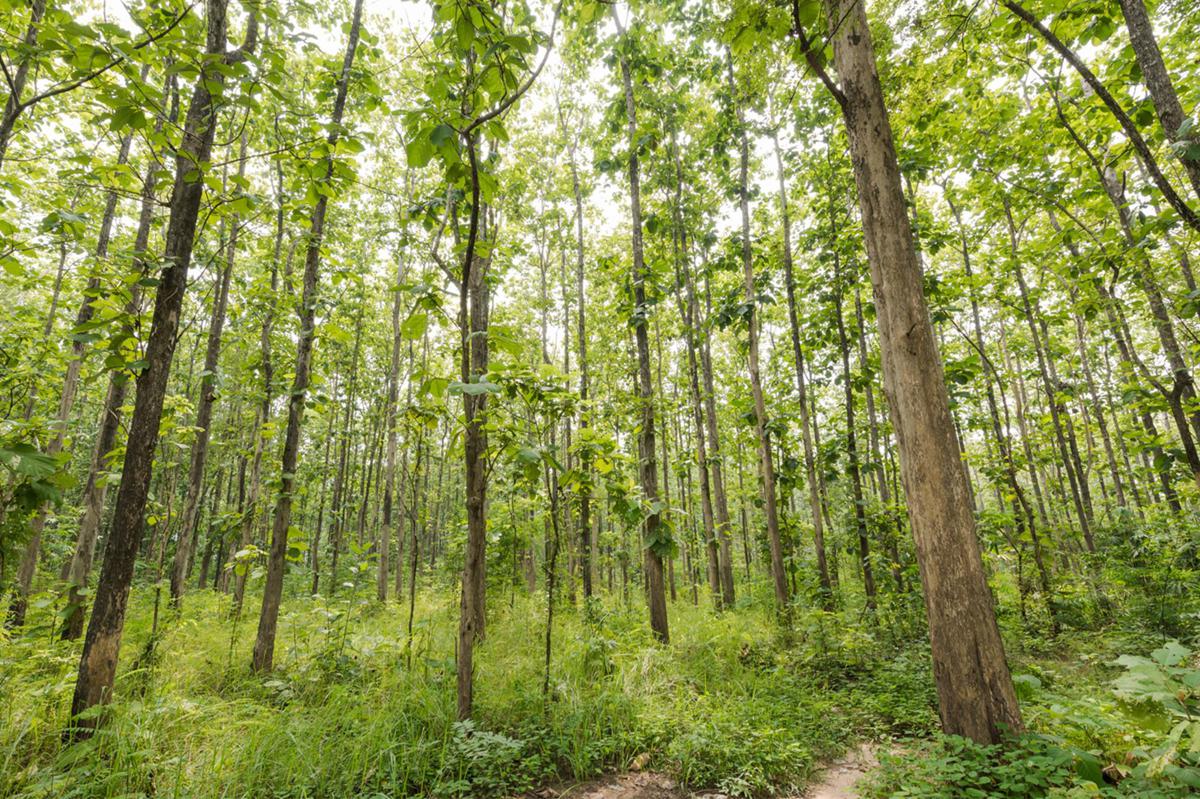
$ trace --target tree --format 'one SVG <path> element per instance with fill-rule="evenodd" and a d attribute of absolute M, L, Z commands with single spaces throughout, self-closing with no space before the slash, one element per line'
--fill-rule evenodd
<path fill-rule="evenodd" d="M 292 507 L 300 450 L 300 438 L 311 371 L 321 252 L 338 145 L 343 135 L 343 122 L 355 56 L 361 35 L 363 0 L 355 0 L 351 18 L 345 53 L 338 75 L 323 161 L 323 168 L 310 218 L 305 253 L 301 300 L 298 310 L 299 332 L 293 382 L 288 403 L 288 413 L 281 459 L 281 485 L 274 509 L 267 571 L 252 664 L 255 671 L 270 671 L 273 665 L 274 647 L 288 551 Z"/>
<path fill-rule="evenodd" d="M 175 170 L 162 271 L 155 298 L 153 319 L 146 352 L 146 366 L 137 377 L 137 398 L 130 424 L 125 460 L 110 533 L 83 650 L 72 705 L 71 736 L 88 737 L 100 721 L 96 715 L 84 715 L 87 710 L 110 700 L 129 592 L 143 524 L 167 382 L 176 345 L 176 337 L 204 186 L 201 174 L 210 157 L 225 73 L 246 59 L 257 45 L 257 17 L 251 13 L 243 45 L 227 52 L 227 0 L 208 0 L 206 7 L 207 31 L 205 64 L 193 90 L 183 132 L 184 137 L 175 160 Z"/>
<path fill-rule="evenodd" d="M 826 0 L 825 15 L 833 40 L 837 85 L 820 67 L 798 14 L 794 21 L 796 33 L 840 107 L 848 134 L 879 325 L 884 386 L 899 444 L 901 471 L 924 590 L 943 730 L 982 742 L 997 742 L 1005 730 L 1021 730 L 1022 723 L 979 550 L 966 473 L 961 462 L 939 354 L 922 288 L 922 279 L 865 10 L 860 3 Z"/>
<path fill-rule="evenodd" d="M 655 409 L 647 327 L 650 313 L 646 292 L 647 269 L 644 262 L 643 225 L 640 190 L 639 145 L 637 110 L 633 86 L 631 62 L 636 40 L 629 36 L 614 7 L 610 11 L 619 36 L 617 44 L 626 115 L 631 226 L 633 324 L 637 356 L 638 401 L 640 408 L 640 430 L 638 438 L 639 475 L 644 506 L 643 537 L 643 555 L 651 628 L 661 644 L 670 641 L 665 595 L 663 555 L 671 546 L 669 529 L 662 522 L 658 493 L 655 432 Z"/>

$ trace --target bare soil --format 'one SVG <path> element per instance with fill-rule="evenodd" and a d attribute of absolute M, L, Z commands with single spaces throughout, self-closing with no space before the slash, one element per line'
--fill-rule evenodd
<path fill-rule="evenodd" d="M 640 771 L 631 771 L 624 773 L 611 775 L 575 785 L 561 785 L 542 789 L 529 795 L 529 799 L 729 799 L 723 794 L 712 791 L 693 793 L 684 790 L 671 778 L 660 773 Z M 874 745 L 864 744 L 819 772 L 802 795 L 790 799 L 857 799 L 856 785 L 878 763 Z"/>

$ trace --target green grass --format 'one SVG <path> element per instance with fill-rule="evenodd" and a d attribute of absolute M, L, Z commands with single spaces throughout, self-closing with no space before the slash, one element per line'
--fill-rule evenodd
<path fill-rule="evenodd" d="M 549 698 L 542 696 L 545 596 L 496 589 L 490 597 L 487 639 L 476 650 L 476 715 L 470 724 L 455 724 L 454 662 L 458 600 L 451 586 L 432 586 L 418 595 L 413 640 L 407 639 L 407 603 L 377 604 L 370 585 L 315 599 L 301 594 L 306 580 L 296 574 L 281 615 L 274 673 L 254 676 L 248 668 L 257 618 L 257 586 L 251 583 L 246 613 L 235 626 L 228 597 L 211 591 L 190 593 L 181 618 L 164 615 L 154 647 L 148 647 L 155 592 L 144 584 L 133 591 L 114 703 L 107 723 L 93 741 L 68 747 L 62 744 L 81 644 L 57 642 L 52 629 L 59 600 L 50 594 L 35 601 L 30 625 L 0 644 L 0 796 L 33 799 L 291 797 L 308 799 L 509 796 L 543 785 L 582 780 L 643 760 L 689 787 L 748 797 L 796 792 L 817 767 L 861 738 L 900 743 L 898 757 L 886 758 L 870 790 L 874 797 L 1175 797 L 1188 795 L 1177 778 L 1191 756 L 1182 749 L 1158 772 L 1149 769 L 1167 736 L 1160 707 L 1119 698 L 1112 689 L 1121 653 L 1148 654 L 1166 638 L 1157 606 L 1146 621 L 1131 613 L 1047 641 L 1013 614 L 1012 585 L 997 581 L 1008 648 L 1030 736 L 991 750 L 937 735 L 936 702 L 918 595 L 885 595 L 874 622 L 852 598 L 837 612 L 797 609 L 787 641 L 775 621 L 769 584 L 741 585 L 738 606 L 723 614 L 681 600 L 670 604 L 671 645 L 655 644 L 636 587 L 627 608 L 616 595 L 598 598 L 588 613 L 563 601 L 557 611 Z M 1126 592 L 1113 592 L 1123 609 L 1133 601 Z"/>
<path fill-rule="evenodd" d="M 671 605 L 672 643 L 665 648 L 652 642 L 642 605 L 607 597 L 596 604 L 591 622 L 568 605 L 557 616 L 549 701 L 542 697 L 541 639 L 545 616 L 544 597 L 493 595 L 486 640 L 477 651 L 476 719 L 469 725 L 454 724 L 454 646 L 458 598 L 449 588 L 419 594 L 411 653 L 406 636 L 407 607 L 366 600 L 367 589 L 331 600 L 292 596 L 281 613 L 275 672 L 260 678 L 248 670 L 257 614 L 252 602 L 234 631 L 227 597 L 209 591 L 189 594 L 181 619 L 164 618 L 153 657 L 146 656 L 154 591 L 141 587 L 133 594 L 110 721 L 93 741 L 67 748 L 62 743 L 80 646 L 53 640 L 51 605 L 19 636 L 0 644 L 0 795 L 8 797 L 381 797 L 506 795 L 551 782 L 584 778 L 624 766 L 641 754 L 688 785 L 747 795 L 799 787 L 820 761 L 841 751 L 856 735 L 905 726 L 927 729 L 933 718 L 927 665 L 900 664 L 849 638 L 838 619 L 827 619 L 819 641 L 802 630 L 799 644 L 783 649 L 765 596 L 722 615 L 681 602 Z M 872 679 L 916 696 L 897 708 L 862 701 Z M 854 683 L 838 679 L 840 673 L 856 674 Z"/>

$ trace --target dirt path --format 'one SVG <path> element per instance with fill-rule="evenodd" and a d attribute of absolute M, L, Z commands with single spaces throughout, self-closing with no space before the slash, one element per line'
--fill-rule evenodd
<path fill-rule="evenodd" d="M 849 753 L 841 759 L 828 766 L 806 790 L 803 799 L 857 799 L 858 795 L 855 789 L 858 783 L 878 762 L 874 746 L 868 743 Z"/>
<path fill-rule="evenodd" d="M 593 780 L 579 785 L 548 788 L 530 795 L 531 799 L 729 799 L 723 794 L 712 791 L 689 793 L 681 789 L 672 778 L 659 773 L 634 771 Z M 872 744 L 863 744 L 817 774 L 814 782 L 810 784 L 803 795 L 791 799 L 858 799 L 855 787 L 861 778 L 878 763 L 875 750 Z"/>

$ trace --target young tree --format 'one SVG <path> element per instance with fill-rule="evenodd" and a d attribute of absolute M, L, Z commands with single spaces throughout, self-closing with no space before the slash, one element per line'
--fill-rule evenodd
<path fill-rule="evenodd" d="M 361 32 L 363 0 L 355 0 L 344 57 L 338 75 L 327 137 L 323 169 L 316 201 L 312 209 L 306 246 L 301 299 L 298 310 L 299 332 L 293 382 L 288 403 L 288 413 L 281 459 L 281 484 L 274 511 L 264 592 L 252 661 L 253 670 L 260 672 L 271 670 L 288 547 L 288 537 L 300 450 L 300 439 L 311 370 L 321 253 L 338 143 L 343 135 L 343 121 L 353 66 Z"/>
<path fill-rule="evenodd" d="M 659 642 L 668 643 L 669 637 L 662 553 L 671 545 L 669 529 L 662 524 L 658 493 L 655 432 L 655 408 L 647 327 L 650 313 L 645 286 L 648 274 L 644 259 L 642 212 L 641 208 L 638 119 L 632 76 L 631 59 L 636 50 L 636 40 L 625 30 L 614 6 L 609 9 L 618 31 L 617 45 L 626 112 L 628 175 L 630 194 L 633 314 L 637 359 L 638 398 L 640 407 L 640 428 L 638 443 L 640 482 L 645 505 L 643 528 L 643 558 L 651 627 Z"/>

